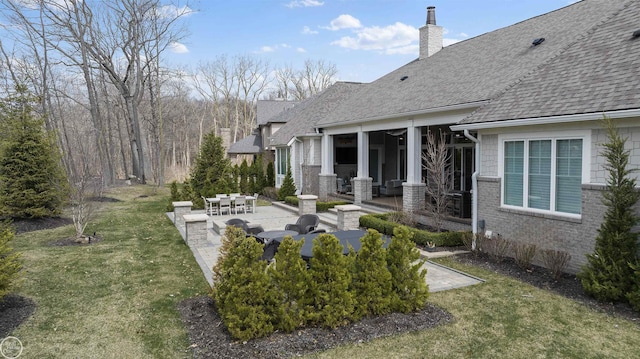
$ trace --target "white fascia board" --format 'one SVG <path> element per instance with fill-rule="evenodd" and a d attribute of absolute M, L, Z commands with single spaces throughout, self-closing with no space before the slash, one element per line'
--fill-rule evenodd
<path fill-rule="evenodd" d="M 358 126 L 362 124 L 376 121 L 400 119 L 401 118 L 412 118 L 417 116 L 435 114 L 435 113 L 477 108 L 487 103 L 487 100 L 473 102 L 439 107 L 406 112 L 389 115 L 376 116 L 365 118 L 339 122 L 317 124 L 317 128 L 327 129 L 333 127 L 339 127 L 351 125 Z"/>
<path fill-rule="evenodd" d="M 455 125 L 450 127 L 454 131 L 487 129 L 496 128 L 513 127 L 537 125 L 558 124 L 565 123 L 600 120 L 605 116 L 614 119 L 636 117 L 640 117 L 640 109 L 632 109 L 630 110 L 608 111 L 593 113 L 555 116 L 524 119 L 508 120 L 477 123 Z"/>

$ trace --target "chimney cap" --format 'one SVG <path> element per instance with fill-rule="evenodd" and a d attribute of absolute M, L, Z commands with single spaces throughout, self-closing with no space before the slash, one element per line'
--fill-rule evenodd
<path fill-rule="evenodd" d="M 428 6 L 427 9 L 427 19 L 426 24 L 429 25 L 436 25 L 435 8 L 435 6 Z"/>

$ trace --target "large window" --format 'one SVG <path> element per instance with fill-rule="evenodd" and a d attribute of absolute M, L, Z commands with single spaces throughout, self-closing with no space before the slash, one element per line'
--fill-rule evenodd
<path fill-rule="evenodd" d="M 503 172 L 504 176 L 503 195 L 503 205 L 512 206 L 548 212 L 558 212 L 572 214 L 581 214 L 581 198 L 583 139 L 523 139 L 505 141 L 503 149 Z"/>

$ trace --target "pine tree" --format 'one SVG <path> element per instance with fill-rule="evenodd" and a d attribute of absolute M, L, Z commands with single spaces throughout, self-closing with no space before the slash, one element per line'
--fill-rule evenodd
<path fill-rule="evenodd" d="M 238 186 L 234 186 L 233 175 L 233 168 L 230 161 L 227 157 L 220 137 L 215 136 L 214 132 L 210 132 L 203 138 L 203 142 L 199 153 L 191 172 L 190 181 L 196 197 L 204 196 L 211 197 L 218 193 L 232 193 Z"/>
<path fill-rule="evenodd" d="M 639 219 L 633 208 L 640 198 L 640 194 L 635 188 L 636 180 L 629 175 L 634 171 L 629 168 L 629 151 L 625 149 L 626 138 L 622 138 L 612 120 L 605 117 L 604 124 L 608 133 L 608 142 L 604 144 L 602 154 L 606 159 L 607 163 L 604 167 L 608 170 L 607 189 L 603 194 L 603 202 L 607 209 L 605 213 L 604 220 L 599 229 L 593 253 L 587 255 L 588 263 L 579 274 L 583 288 L 590 295 L 601 301 L 620 301 L 632 290 L 634 275 L 633 269 L 629 264 L 637 263 L 637 246 L 638 234 L 631 231 Z"/>
<path fill-rule="evenodd" d="M 387 263 L 391 275 L 392 289 L 394 293 L 392 301 L 393 310 L 407 313 L 424 307 L 429 296 L 429 289 L 425 279 L 427 273 L 426 269 L 421 269 L 425 261 L 420 259 L 420 255 L 413 241 L 411 241 L 412 234 L 406 226 L 399 226 L 394 229 L 394 235 L 390 244 L 387 250 Z"/>
<path fill-rule="evenodd" d="M 62 206 L 68 197 L 68 185 L 59 150 L 51 135 L 47 134 L 44 128 L 44 121 L 34 117 L 31 104 L 33 100 L 23 88 L 18 88 L 18 93 L 16 97 L 4 99 L 0 105 L 2 120 L 11 126 L 11 133 L 6 135 L 8 139 L 0 160 L 0 215 L 22 218 L 35 218 L 55 216 L 61 213 Z"/>
<path fill-rule="evenodd" d="M 313 240 L 313 256 L 310 260 L 310 289 L 304 303 L 314 307 L 314 311 L 310 313 L 308 317 L 310 321 L 328 327 L 336 327 L 345 323 L 353 317 L 354 307 L 353 293 L 350 289 L 351 279 L 349 256 L 343 256 L 343 247 L 335 236 L 331 234 L 321 234 Z"/>
<path fill-rule="evenodd" d="M 273 332 L 279 306 L 278 294 L 266 271 L 267 263 L 261 259 L 263 252 L 263 245 L 254 240 L 253 238 L 238 234 L 236 229 L 229 228 L 225 234 L 229 239 L 226 248 L 214 270 L 214 287 L 212 293 L 217 308 L 227 329 L 234 338 L 244 340 L 265 336 Z"/>
<path fill-rule="evenodd" d="M 278 201 L 284 201 L 286 197 L 295 195 L 296 189 L 291 170 L 290 164 L 287 168 L 286 174 L 282 184 L 278 192 Z"/>
<path fill-rule="evenodd" d="M 10 245 L 10 242 L 14 239 L 14 234 L 10 226 L 6 223 L 0 223 L 0 302 L 4 296 L 12 291 L 19 277 L 19 273 L 21 269 L 20 254 L 14 251 Z"/>
<path fill-rule="evenodd" d="M 354 290 L 356 307 L 355 312 L 357 317 L 386 314 L 391 311 L 391 301 L 392 297 L 391 276 L 386 261 L 386 251 L 383 245 L 382 235 L 378 232 L 370 229 L 364 237 L 360 239 L 361 243 L 361 249 L 356 255 L 353 281 L 352 285 Z"/>
<path fill-rule="evenodd" d="M 279 246 L 273 262 L 268 269 L 268 273 L 275 285 L 277 291 L 280 295 L 281 308 L 277 328 L 286 332 L 290 332 L 299 327 L 304 327 L 307 309 L 303 304 L 304 299 L 309 289 L 309 284 L 310 276 L 305 262 L 300 255 L 300 250 L 305 240 L 296 241 L 289 237 L 285 237 Z"/>

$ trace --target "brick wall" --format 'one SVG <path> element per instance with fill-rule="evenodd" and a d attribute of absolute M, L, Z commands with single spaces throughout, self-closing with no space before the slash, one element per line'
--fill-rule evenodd
<path fill-rule="evenodd" d="M 490 230 L 509 240 L 527 243 L 535 243 L 539 249 L 555 249 L 568 252 L 572 257 L 567 269 L 570 272 L 575 273 L 579 271 L 582 265 L 586 264 L 586 254 L 593 251 L 598 229 L 602 221 L 606 209 L 602 202 L 602 186 L 594 185 L 582 185 L 582 219 L 572 219 L 551 215 L 534 214 L 523 211 L 500 209 L 500 179 L 480 177 L 478 182 L 479 208 L 479 220 L 486 220 L 486 230 Z M 534 264 L 541 265 L 539 255 Z M 636 208 L 636 212 L 640 213 L 640 204 Z"/>

